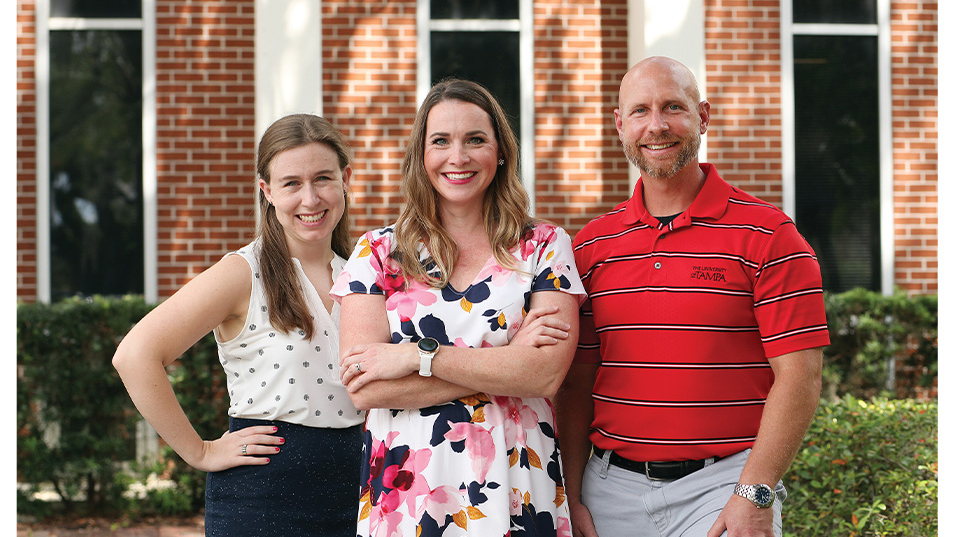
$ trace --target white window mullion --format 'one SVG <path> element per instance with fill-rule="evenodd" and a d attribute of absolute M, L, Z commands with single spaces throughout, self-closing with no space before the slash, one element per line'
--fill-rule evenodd
<path fill-rule="evenodd" d="M 50 81 L 49 32 L 48 23 L 50 9 L 49 0 L 36 0 L 36 56 L 35 60 L 36 94 L 36 223 L 37 297 L 37 301 L 48 303 L 51 299 L 50 208 L 49 176 L 50 159 L 49 86 Z"/>
<path fill-rule="evenodd" d="M 521 178 L 529 198 L 529 212 L 531 216 L 535 215 L 536 198 L 535 179 L 535 112 L 534 91 L 535 85 L 533 15 L 533 0 L 520 0 L 519 52 L 520 56 L 520 100 L 521 104 L 520 129 L 520 157 L 521 161 L 520 170 Z"/>
<path fill-rule="evenodd" d="M 52 17 L 48 19 L 48 30 L 143 30 L 144 26 L 142 19 L 96 19 L 61 17 Z M 146 4 L 150 0 L 143 0 L 143 13 L 145 17 Z"/>
<path fill-rule="evenodd" d="M 781 57 L 782 77 L 781 98 L 782 120 L 782 208 L 784 213 L 795 221 L 795 191 L 796 187 L 795 174 L 795 121 L 794 98 L 794 27 L 792 17 L 792 0 L 781 0 Z"/>
<path fill-rule="evenodd" d="M 417 73 L 416 101 L 419 108 L 430 89 L 431 68 L 430 47 L 430 0 L 418 0 L 417 5 Z"/>
<path fill-rule="evenodd" d="M 885 296 L 893 294 L 895 284 L 894 255 L 895 242 L 894 237 L 894 204 L 893 129 L 891 71 L 891 29 L 890 0 L 878 0 L 878 77 L 879 99 L 880 211 L 881 245 L 882 292 Z"/>
<path fill-rule="evenodd" d="M 142 172 L 144 263 L 144 297 L 147 303 L 156 303 L 158 299 L 158 276 L 157 169 L 157 157 L 156 32 L 155 0 L 142 0 L 142 51 L 143 57 L 142 134 L 143 168 Z"/>

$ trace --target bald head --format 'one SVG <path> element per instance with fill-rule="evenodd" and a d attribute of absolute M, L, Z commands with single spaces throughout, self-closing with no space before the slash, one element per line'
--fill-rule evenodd
<path fill-rule="evenodd" d="M 619 100 L 622 107 L 625 93 L 632 89 L 633 85 L 637 84 L 642 80 L 650 79 L 660 82 L 666 81 L 682 89 L 693 104 L 701 101 L 700 94 L 696 80 L 691 71 L 683 64 L 670 58 L 661 56 L 653 56 L 644 59 L 637 63 L 626 73 L 621 82 Z"/>
<path fill-rule="evenodd" d="M 701 137 L 706 131 L 709 121 L 709 103 L 701 101 L 696 81 L 690 70 L 676 60 L 656 56 L 640 61 L 627 72 L 620 85 L 618 109 L 614 111 L 616 125 L 625 154 L 646 176 L 661 178 L 673 177 L 685 170 L 688 175 L 699 171 L 698 166 L 690 165 L 697 163 Z"/>

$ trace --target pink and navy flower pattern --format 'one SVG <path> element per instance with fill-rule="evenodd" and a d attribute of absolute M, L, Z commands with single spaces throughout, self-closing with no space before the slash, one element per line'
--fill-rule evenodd
<path fill-rule="evenodd" d="M 546 399 L 479 394 L 423 409 L 376 409 L 369 411 L 364 450 L 358 530 L 359 537 L 571 536 L 551 402 Z M 435 289 L 416 281 L 406 283 L 390 256 L 394 239 L 392 227 L 365 233 L 330 293 L 336 298 L 353 293 L 384 294 L 393 343 L 433 337 L 443 345 L 478 348 L 506 345 L 522 324 L 533 292 L 557 291 L 575 294 L 580 302 L 585 296 L 575 265 L 570 238 L 560 227 L 538 223 L 513 252 L 518 270 L 503 268 L 492 257 L 467 289 Z M 419 258 L 432 274 L 437 270 L 422 244 Z"/>

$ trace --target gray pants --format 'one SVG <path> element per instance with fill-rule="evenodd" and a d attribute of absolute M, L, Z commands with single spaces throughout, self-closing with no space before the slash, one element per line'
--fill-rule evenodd
<path fill-rule="evenodd" d="M 608 464 L 611 451 L 606 451 L 602 458 L 591 457 L 585 469 L 582 487 L 582 500 L 592 515 L 596 529 L 601 537 L 633 536 L 646 537 L 704 537 L 715 522 L 725 504 L 729 500 L 750 452 L 746 450 L 718 461 L 681 479 L 673 481 L 654 481 L 641 474 Z M 781 516 L 782 503 L 788 494 L 780 481 L 775 490 L 777 497 L 773 507 L 775 537 L 782 537 Z"/>

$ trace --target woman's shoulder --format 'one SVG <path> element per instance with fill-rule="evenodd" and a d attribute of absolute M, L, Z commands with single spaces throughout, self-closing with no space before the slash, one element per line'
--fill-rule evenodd
<path fill-rule="evenodd" d="M 528 227 L 523 239 L 526 242 L 532 242 L 538 245 L 547 245 L 560 240 L 569 240 L 569 234 L 561 227 L 551 222 L 542 220 L 538 220 L 531 223 Z"/>

